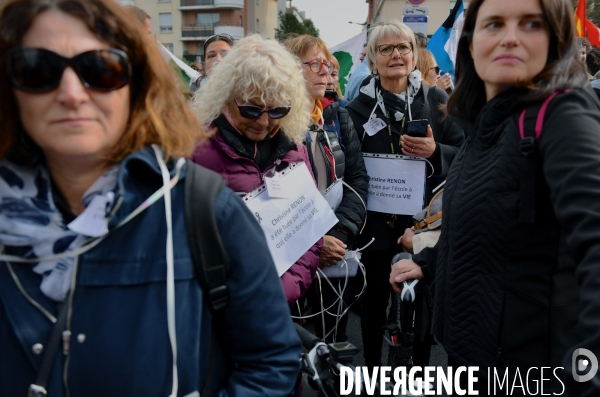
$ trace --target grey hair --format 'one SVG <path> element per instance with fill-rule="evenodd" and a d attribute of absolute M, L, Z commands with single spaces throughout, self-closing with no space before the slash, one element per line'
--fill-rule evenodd
<path fill-rule="evenodd" d="M 311 120 L 311 114 L 314 104 L 310 99 L 300 64 L 281 44 L 274 40 L 264 39 L 257 33 L 240 40 L 214 70 L 204 86 L 197 91 L 192 104 L 192 109 L 203 122 L 209 123 L 216 119 L 235 97 L 241 97 L 244 102 L 252 100 L 275 106 L 291 106 L 291 110 L 280 122 L 281 130 L 291 139 L 298 143 L 304 140 L 308 126 Z"/>
<path fill-rule="evenodd" d="M 413 68 L 417 66 L 418 54 L 416 40 L 413 31 L 408 26 L 396 19 L 393 19 L 387 22 L 382 22 L 375 26 L 369 36 L 368 43 L 368 49 L 367 53 L 368 59 L 368 66 L 371 71 L 374 69 L 377 49 L 376 48 L 378 41 L 387 36 L 394 36 L 408 41 L 412 44 L 413 60 Z"/>

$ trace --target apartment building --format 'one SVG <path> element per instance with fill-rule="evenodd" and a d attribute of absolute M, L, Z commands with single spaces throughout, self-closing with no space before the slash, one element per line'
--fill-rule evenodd
<path fill-rule="evenodd" d="M 120 0 L 123 5 L 135 5 L 150 14 L 152 29 L 158 40 L 177 56 L 192 61 L 202 60 L 205 40 L 212 35 L 226 33 L 237 39 L 241 39 L 246 35 L 252 33 L 259 33 L 268 38 L 275 38 L 275 30 L 278 26 L 278 10 L 285 10 L 285 0 Z"/>

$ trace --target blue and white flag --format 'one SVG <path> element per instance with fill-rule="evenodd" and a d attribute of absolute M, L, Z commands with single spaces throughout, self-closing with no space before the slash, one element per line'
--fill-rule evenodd
<path fill-rule="evenodd" d="M 428 42 L 427 49 L 432 52 L 437 62 L 443 73 L 449 73 L 454 81 L 455 64 L 458 44 L 464 22 L 465 13 L 464 11 L 463 0 L 457 0 L 450 14 L 446 20 L 434 34 Z"/>

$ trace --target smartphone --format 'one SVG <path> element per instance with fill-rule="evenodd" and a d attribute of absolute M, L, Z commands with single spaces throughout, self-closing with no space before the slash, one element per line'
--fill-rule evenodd
<path fill-rule="evenodd" d="M 426 119 L 422 119 L 418 120 L 407 121 L 407 135 L 414 137 L 425 137 L 427 133 L 427 127 L 430 122 Z"/>

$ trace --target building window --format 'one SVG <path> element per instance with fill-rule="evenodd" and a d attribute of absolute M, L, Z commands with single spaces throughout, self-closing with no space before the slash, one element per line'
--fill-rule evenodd
<path fill-rule="evenodd" d="M 203 58 L 204 52 L 204 43 L 197 43 L 197 50 L 196 54 L 199 55 L 201 55 Z"/>
<path fill-rule="evenodd" d="M 196 14 L 196 23 L 197 25 L 206 26 L 220 26 L 220 14 L 218 13 L 200 13 Z"/>
<path fill-rule="evenodd" d="M 160 33 L 170 33 L 173 31 L 172 22 L 172 14 L 170 13 L 160 13 L 159 15 L 159 19 Z"/>
<path fill-rule="evenodd" d="M 172 54 L 174 51 L 174 47 L 173 43 L 163 43 L 163 44 Z"/>

